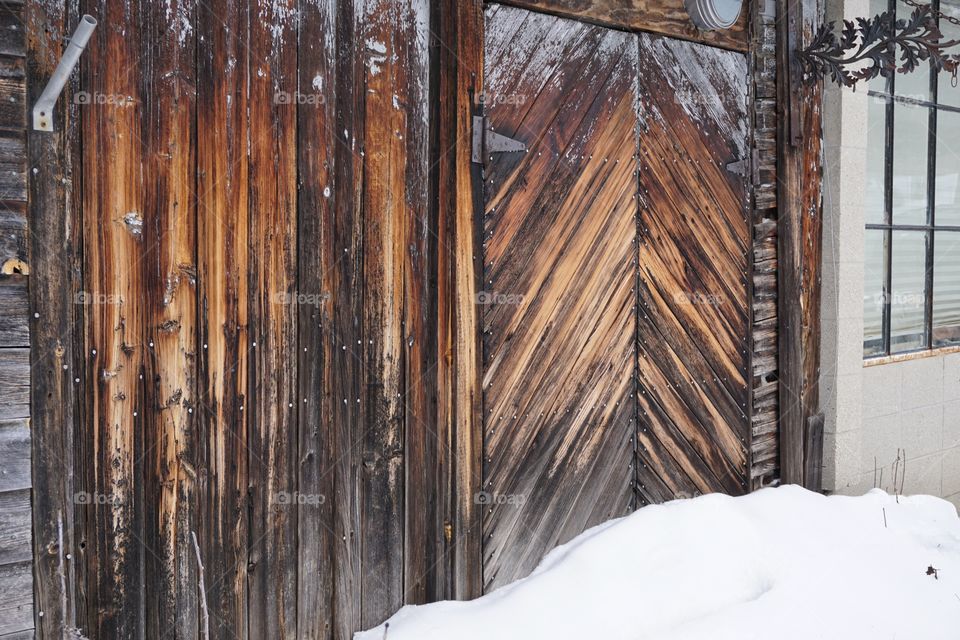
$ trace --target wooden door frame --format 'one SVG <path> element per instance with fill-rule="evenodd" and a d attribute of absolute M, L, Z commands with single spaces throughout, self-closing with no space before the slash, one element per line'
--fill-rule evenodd
<path fill-rule="evenodd" d="M 482 426 L 482 365 L 480 347 L 481 320 L 475 298 L 482 287 L 481 240 L 477 227 L 477 168 L 470 163 L 471 118 L 476 108 L 476 97 L 483 91 L 483 0 L 442 0 L 440 10 L 439 136 L 441 153 L 439 159 L 439 315 L 438 436 L 455 458 L 441 462 L 438 492 L 447 547 L 456 541 L 444 572 L 449 586 L 443 593 L 455 598 L 474 597 L 482 592 L 482 530 L 480 512 L 473 499 L 481 486 Z M 802 82 L 793 51 L 799 42 L 807 41 L 821 20 L 822 8 L 818 0 L 805 0 L 798 10 L 785 0 L 776 0 L 778 13 L 777 52 L 779 135 L 777 147 L 778 252 L 779 332 L 780 458 L 782 483 L 799 483 L 818 490 L 822 456 L 818 387 L 819 369 L 821 236 L 820 159 L 821 137 L 819 84 Z M 634 1 L 629 12 L 612 17 L 609 0 L 593 0 L 579 10 L 563 0 L 506 0 L 506 4 L 633 31 L 648 31 L 746 52 L 754 60 L 751 41 L 726 43 L 709 34 L 694 37 L 676 22 L 661 23 L 640 3 Z M 745 21 L 750 21 L 766 0 L 745 0 Z"/>

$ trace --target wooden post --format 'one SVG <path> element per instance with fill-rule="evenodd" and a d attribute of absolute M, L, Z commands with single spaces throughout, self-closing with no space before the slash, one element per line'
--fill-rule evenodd
<path fill-rule="evenodd" d="M 77 222 L 72 209 L 67 118 L 69 99 L 68 92 L 57 101 L 53 132 L 35 132 L 28 128 L 28 178 L 29 264 L 33 266 L 29 280 L 31 355 L 30 385 L 32 424 L 34 603 L 36 631 L 39 638 L 60 638 L 75 622 L 73 557 L 73 465 L 74 379 L 72 327 L 76 289 L 72 276 L 77 253 Z M 65 2 L 28 2 L 23 12 L 27 36 L 26 57 L 27 105 L 34 104 L 59 60 L 69 27 Z"/>
<path fill-rule="evenodd" d="M 438 290 L 439 326 L 438 407 L 440 516 L 443 535 L 442 554 L 447 560 L 439 597 L 461 599 L 479 596 L 482 589 L 481 552 L 481 512 L 473 496 L 480 490 L 482 444 L 480 324 L 476 299 L 481 271 L 476 204 L 476 196 L 470 146 L 474 102 L 483 89 L 483 30 L 482 3 L 478 0 L 443 0 L 440 4 L 439 153 Z"/>
<path fill-rule="evenodd" d="M 779 325 L 780 372 L 779 376 L 781 481 L 812 487 L 815 474 L 808 478 L 805 469 L 814 462 L 813 456 L 818 448 L 812 445 L 806 431 L 819 411 L 821 251 L 822 234 L 821 177 L 821 83 L 804 78 L 794 53 L 809 41 L 822 20 L 822 6 L 818 0 L 780 1 L 778 5 L 778 94 L 781 111 L 779 119 L 778 218 L 778 286 L 780 302 Z"/>

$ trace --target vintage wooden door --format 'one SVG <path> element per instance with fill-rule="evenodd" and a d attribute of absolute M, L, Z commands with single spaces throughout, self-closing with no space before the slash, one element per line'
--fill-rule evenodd
<path fill-rule="evenodd" d="M 596 524 L 645 504 L 708 491 L 743 492 L 746 487 L 748 419 L 748 227 L 745 178 L 727 168 L 748 156 L 747 71 L 744 55 L 661 37 L 633 34 L 515 8 L 493 5 L 486 11 L 484 103 L 489 129 L 527 144 L 527 153 L 492 153 L 483 158 L 483 353 L 483 584 L 486 591 L 528 574 L 548 550 Z"/>

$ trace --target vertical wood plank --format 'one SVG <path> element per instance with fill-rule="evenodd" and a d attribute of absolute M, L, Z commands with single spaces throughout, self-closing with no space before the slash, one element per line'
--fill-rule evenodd
<path fill-rule="evenodd" d="M 364 72 L 363 191 L 364 243 L 363 350 L 365 366 L 366 409 L 363 447 L 361 576 L 362 605 L 361 624 L 365 629 L 380 623 L 404 603 L 404 425 L 406 344 L 416 344 L 419 336 L 410 334 L 405 315 L 410 227 L 425 218 L 427 184 L 425 79 L 428 8 L 425 0 L 387 1 L 364 2 L 362 15 Z"/>
<path fill-rule="evenodd" d="M 205 565 L 206 601 L 211 613 L 210 638 L 243 639 L 248 637 L 247 611 L 248 540 L 248 394 L 250 338 L 248 328 L 249 167 L 247 158 L 248 58 L 246 37 L 249 17 L 246 3 L 223 0 L 198 3 L 197 130 L 197 181 L 199 321 L 199 360 L 198 387 L 200 455 L 202 553 Z"/>
<path fill-rule="evenodd" d="M 337 146 L 341 144 L 336 134 L 337 40 L 337 0 L 301 5 L 299 43 L 298 158 L 299 185 L 298 210 L 298 379 L 298 489 L 308 499 L 298 506 L 298 544 L 297 630 L 303 638 L 329 639 L 333 637 L 333 496 L 335 477 L 331 471 L 335 458 L 335 426 L 331 419 L 337 404 L 331 388 L 335 374 L 328 365 L 334 361 L 335 347 L 331 340 L 331 265 L 337 257 L 333 247 L 334 219 L 337 214 L 335 195 Z"/>
<path fill-rule="evenodd" d="M 363 90 L 357 86 L 363 77 L 364 47 L 360 11 L 355 0 L 338 0 L 336 87 L 337 109 L 335 164 L 337 172 L 333 187 L 337 213 L 332 218 L 330 226 L 332 251 L 324 257 L 325 280 L 331 294 L 329 301 L 330 317 L 322 322 L 330 327 L 329 343 L 333 354 L 326 372 L 330 377 L 331 419 L 334 465 L 327 472 L 335 478 L 333 498 L 334 524 L 334 598 L 333 638 L 348 637 L 360 627 L 361 607 L 361 573 L 359 543 L 361 534 L 359 448 L 365 406 L 361 403 L 362 387 L 363 230 L 362 211 L 362 147 L 357 141 L 363 130 Z"/>
<path fill-rule="evenodd" d="M 29 262 L 35 265 L 29 284 L 31 363 L 30 383 L 32 416 L 31 425 L 33 502 L 32 506 L 33 548 L 33 591 L 35 627 L 42 637 L 56 638 L 64 628 L 75 625 L 73 573 L 66 557 L 73 557 L 73 411 L 72 326 L 74 293 L 70 277 L 77 245 L 77 222 L 68 203 L 72 186 L 68 179 L 68 149 L 65 100 L 61 98 L 54 116 L 54 133 L 29 133 L 27 152 L 29 195 Z M 36 101 L 59 59 L 67 22 L 64 2 L 30 3 L 25 7 L 27 104 Z"/>
<path fill-rule="evenodd" d="M 197 568 L 190 532 L 196 529 L 196 432 L 194 421 L 196 390 L 196 207 L 193 192 L 196 173 L 195 124 L 196 110 L 194 4 L 188 0 L 174 0 L 168 4 L 146 3 L 139 21 L 144 30 L 140 53 L 145 85 L 144 102 L 140 106 L 143 119 L 145 192 L 141 243 L 147 248 L 142 266 L 146 295 L 143 302 L 146 316 L 142 341 L 146 343 L 144 423 L 145 445 L 145 544 L 152 550 L 146 554 L 147 637 L 159 637 L 173 630 L 177 637 L 195 637 L 198 631 Z"/>
<path fill-rule="evenodd" d="M 406 173 L 407 189 L 406 201 L 412 210 L 405 220 L 404 312 L 404 449 L 405 525 L 403 554 L 404 562 L 404 603 L 423 604 L 436 598 L 436 574 L 440 538 L 437 526 L 437 488 L 436 371 L 437 367 L 436 252 L 439 247 L 436 234 L 437 217 L 435 155 L 437 138 L 436 115 L 436 40 L 433 35 L 438 24 L 434 3 L 417 2 L 418 21 L 402 35 L 415 43 L 409 49 L 409 81 L 405 98 L 408 118 L 411 122 L 404 135 L 407 141 L 410 159 Z M 429 20 L 422 14 L 429 11 Z"/>
<path fill-rule="evenodd" d="M 777 83 L 779 99 L 786 112 L 779 122 L 778 215 L 778 289 L 781 294 L 779 309 L 779 348 L 780 440 L 781 480 L 786 483 L 807 484 L 805 476 L 808 423 L 819 411 L 819 356 L 822 222 L 821 213 L 821 83 L 806 81 L 794 54 L 808 43 L 822 20 L 822 6 L 818 0 L 805 0 L 800 3 L 779 2 L 778 59 Z"/>
<path fill-rule="evenodd" d="M 440 598 L 472 599 L 482 592 L 480 510 L 474 499 L 481 486 L 481 376 L 479 311 L 476 303 L 481 270 L 476 211 L 479 188 L 476 172 L 470 161 L 470 144 L 475 101 L 483 87 L 483 30 L 482 3 L 476 0 L 441 0 L 439 5 L 440 43 L 438 196 L 440 204 L 438 226 L 438 377 L 439 497 L 442 536 L 441 557 L 445 558 L 438 594 Z"/>
<path fill-rule="evenodd" d="M 296 350 L 297 346 L 295 290 L 297 257 L 296 196 L 296 101 L 297 95 L 296 4 L 295 0 L 260 0 L 251 3 L 249 29 L 249 177 L 250 255 L 248 268 L 250 303 L 251 362 L 249 392 L 250 429 L 248 455 L 250 508 L 249 555 L 249 633 L 252 638 L 297 638 L 297 506 L 299 499 L 296 483 Z"/>
<path fill-rule="evenodd" d="M 94 439 L 94 485 L 87 509 L 92 513 L 96 537 L 88 557 L 96 563 L 97 586 L 93 601 L 98 617 L 96 628 L 103 637 L 132 638 L 144 637 L 144 578 L 143 505 L 144 401 L 143 365 L 147 346 L 143 341 L 146 289 L 142 274 L 144 197 L 143 148 L 140 115 L 144 97 L 139 46 L 141 35 L 139 3 L 115 3 L 102 0 L 89 4 L 89 11 L 109 28 L 98 28 L 88 44 L 88 54 L 100 64 L 89 68 L 83 83 L 89 93 L 109 98 L 82 110 L 83 167 L 98 169 L 85 172 L 83 184 L 84 270 L 91 300 L 85 308 L 88 352 L 86 374 L 93 399 L 86 437 Z"/>

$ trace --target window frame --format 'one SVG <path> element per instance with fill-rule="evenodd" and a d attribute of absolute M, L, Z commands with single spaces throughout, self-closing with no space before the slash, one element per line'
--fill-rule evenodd
<path fill-rule="evenodd" d="M 942 112 L 960 113 L 960 107 L 939 104 L 939 79 L 944 72 L 930 68 L 928 101 L 896 95 L 896 73 L 887 78 L 885 90 L 868 89 L 868 97 L 885 100 L 883 222 L 865 222 L 865 231 L 883 231 L 883 307 L 881 319 L 881 337 L 880 352 L 875 352 L 875 346 L 868 351 L 866 335 L 862 339 L 863 358 L 867 362 L 906 355 L 955 350 L 960 346 L 960 341 L 936 346 L 933 333 L 934 267 L 937 232 L 960 232 L 960 225 L 936 225 L 937 135 L 938 114 Z M 898 103 L 928 110 L 928 127 L 926 180 L 926 224 L 907 224 L 895 223 L 893 215 L 894 185 L 894 160 L 895 108 Z M 927 237 L 924 270 L 924 296 L 923 347 L 892 351 L 893 263 L 893 241 L 896 231 L 921 232 Z M 903 6 L 896 0 L 887 0 L 887 10 L 897 11 Z M 941 0 L 932 0 L 931 5 L 935 12 L 940 10 Z"/>

